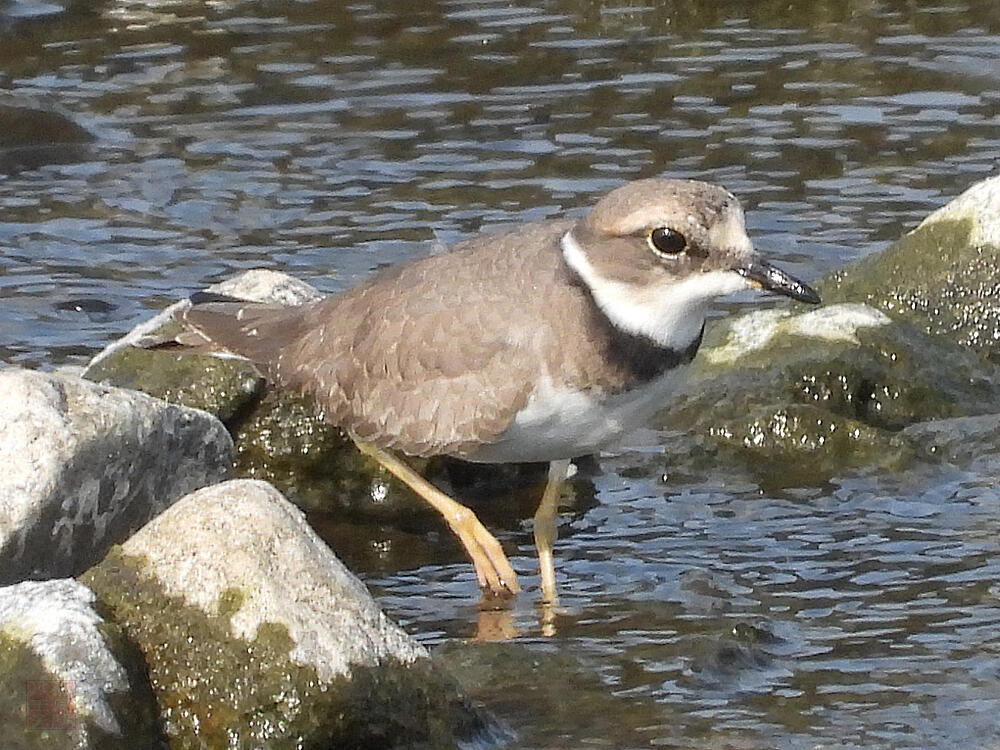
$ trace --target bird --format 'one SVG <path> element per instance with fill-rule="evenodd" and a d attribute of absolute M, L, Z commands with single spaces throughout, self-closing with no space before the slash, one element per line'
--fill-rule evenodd
<path fill-rule="evenodd" d="M 542 602 L 557 602 L 554 558 L 559 494 L 574 458 L 593 454 L 614 444 L 666 406 L 700 347 L 712 301 L 754 287 L 815 305 L 821 301 L 814 290 L 761 257 L 747 235 L 743 208 L 733 192 L 703 181 L 657 177 L 628 182 L 604 195 L 583 215 L 534 222 L 460 241 L 443 251 L 390 267 L 340 293 L 297 307 L 214 299 L 190 305 L 182 314 L 183 324 L 214 346 L 251 360 L 271 382 L 314 399 L 325 419 L 340 427 L 358 446 L 438 511 L 465 547 L 484 595 L 509 598 L 521 591 L 517 576 L 497 539 L 469 509 L 420 476 L 407 461 L 413 457 L 448 456 L 480 463 L 548 462 L 547 482 L 534 517 Z"/>

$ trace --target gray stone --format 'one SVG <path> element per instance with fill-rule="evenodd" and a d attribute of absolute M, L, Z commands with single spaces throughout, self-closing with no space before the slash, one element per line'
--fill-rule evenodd
<path fill-rule="evenodd" d="M 104 620 L 94 609 L 96 598 L 91 590 L 74 580 L 54 580 L 42 582 L 27 582 L 0 589 L 0 735 L 3 748 L 110 748 L 133 749 L 158 747 L 161 738 L 157 730 L 155 703 L 139 654 L 127 644 L 117 626 Z"/>
<path fill-rule="evenodd" d="M 293 306 L 319 301 L 324 295 L 311 285 L 287 274 L 265 269 L 252 269 L 208 287 L 206 291 L 214 293 L 251 301 Z"/>
<path fill-rule="evenodd" d="M 453 683 L 433 666 L 425 649 L 384 616 L 366 590 L 309 527 L 303 515 L 266 482 L 235 480 L 194 492 L 152 521 L 83 577 L 114 613 L 115 619 L 147 655 L 151 679 L 166 716 L 165 731 L 176 745 L 227 743 L 242 746 L 292 747 L 297 742 L 312 746 L 394 746 L 397 741 L 416 746 L 447 747 L 484 729 L 486 722 L 458 693 Z"/>
<path fill-rule="evenodd" d="M 124 541 L 130 534 L 183 495 L 224 478 L 231 467 L 234 451 L 231 439 L 222 424 L 208 413 L 171 405 L 139 393 L 102 386 L 64 375 L 11 369 L 0 371 L 0 463 L 5 467 L 0 477 L 0 583 L 77 574 L 101 558 L 111 545 Z"/>
<path fill-rule="evenodd" d="M 942 460 L 961 465 L 967 465 L 976 460 L 984 457 L 994 459 L 1000 454 L 1000 413 L 979 416 L 954 418 L 916 424 L 906 428 L 901 432 L 900 437 L 918 447 L 925 458 Z"/>

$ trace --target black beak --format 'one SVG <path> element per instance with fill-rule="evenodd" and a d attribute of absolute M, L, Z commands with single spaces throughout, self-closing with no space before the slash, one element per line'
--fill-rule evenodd
<path fill-rule="evenodd" d="M 818 294 L 806 284 L 794 278 L 782 270 L 759 258 L 754 258 L 748 265 L 735 270 L 743 276 L 753 282 L 762 289 L 784 295 L 796 300 L 812 304 L 819 304 L 821 300 Z"/>

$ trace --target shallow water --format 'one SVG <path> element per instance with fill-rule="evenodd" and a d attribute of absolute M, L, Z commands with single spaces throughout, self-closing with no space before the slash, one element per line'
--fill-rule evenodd
<path fill-rule="evenodd" d="M 973 182 L 993 172 L 1000 149 L 1000 9 L 994 2 L 680 2 L 644 5 L 630 2 L 378 2 L 66 2 L 7 2 L 0 14 L 0 105 L 35 106 L 62 115 L 91 133 L 92 142 L 40 147 L 20 142 L 0 160 L 0 360 L 31 367 L 78 363 L 171 300 L 246 267 L 283 269 L 329 290 L 342 289 L 376 269 L 477 231 L 578 210 L 624 179 L 661 174 L 719 181 L 742 197 L 756 244 L 807 280 L 881 248 Z M 575 484 L 582 502 L 564 517 L 557 551 L 563 600 L 554 638 L 542 637 L 534 605 L 533 551 L 525 513 L 486 512 L 510 549 L 528 591 L 505 617 L 477 611 L 473 573 L 451 541 L 433 528 L 327 528 L 336 549 L 364 575 L 388 611 L 445 657 L 473 691 L 517 732 L 516 747 L 992 747 L 1000 742 L 1000 679 L 997 461 L 988 456 L 961 468 L 933 464 L 897 477 L 846 473 L 821 486 L 798 487 L 727 466 L 710 476 L 672 476 L 659 433 L 644 430 Z M 465 643 L 480 623 L 520 634 L 500 645 Z M 42 124 L 31 135 L 44 142 L 55 129 Z"/>

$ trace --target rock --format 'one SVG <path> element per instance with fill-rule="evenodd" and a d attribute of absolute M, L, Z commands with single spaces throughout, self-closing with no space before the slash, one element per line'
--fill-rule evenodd
<path fill-rule="evenodd" d="M 437 648 L 435 657 L 454 674 L 465 691 L 486 703 L 500 716 L 517 717 L 527 705 L 531 707 L 532 720 L 519 728 L 514 748 L 584 747 L 585 743 L 572 741 L 587 737 L 614 738 L 613 747 L 650 747 L 652 743 L 639 727 L 663 726 L 664 707 L 651 697 L 648 690 L 610 690 L 601 675 L 602 665 L 585 649 L 546 646 L 545 638 L 500 643 L 452 640 Z M 622 669 L 636 669 L 627 655 L 621 662 Z M 623 715 L 629 718 L 623 725 Z"/>
<path fill-rule="evenodd" d="M 90 364 L 84 372 L 87 379 L 109 385 L 140 391 L 168 402 L 209 412 L 227 424 L 233 423 L 245 410 L 250 409 L 263 391 L 263 377 L 251 363 L 243 359 L 229 358 L 223 359 L 205 354 L 192 353 L 184 354 L 169 350 L 153 350 L 134 347 L 125 347 L 116 351 L 114 355 Z"/>
<path fill-rule="evenodd" d="M 231 466 L 234 448 L 227 432 L 219 420 L 203 412 L 174 406 L 135 392 L 106 387 L 63 375 L 11 369 L 0 371 L 0 460 L 6 469 L 0 477 L 0 583 L 12 583 L 28 577 L 49 578 L 77 574 L 101 558 L 113 544 L 118 543 L 186 493 L 225 478 Z"/>
<path fill-rule="evenodd" d="M 324 295 L 311 285 L 287 274 L 266 269 L 251 269 L 234 277 L 210 286 L 206 291 L 213 293 L 252 301 L 294 306 L 320 301 Z"/>
<path fill-rule="evenodd" d="M 270 485 L 254 480 L 235 480 L 192 493 L 159 516 L 83 577 L 112 611 L 115 619 L 146 655 L 151 682 L 162 711 L 165 731 L 175 746 L 315 747 L 451 747 L 484 731 L 489 723 L 459 694 L 453 682 L 432 664 L 426 651 L 383 615 L 364 587 L 312 531 L 301 514 Z"/>
<path fill-rule="evenodd" d="M 68 116 L 47 110 L 40 106 L 10 104 L 5 102 L 0 104 L 0 149 L 74 143 L 87 143 L 93 141 L 93 136 L 84 128 L 72 121 Z"/>
<path fill-rule="evenodd" d="M 0 173 L 36 168 L 49 163 L 67 163 L 80 160 L 87 154 L 89 145 L 95 139 L 88 131 L 76 123 L 68 114 L 52 111 L 50 107 L 38 104 L 8 99 L 0 102 Z M 3 12 L 0 8 L 0 28 L 3 24 Z"/>
<path fill-rule="evenodd" d="M 691 443 L 710 447 L 707 460 L 719 462 L 712 452 L 722 450 L 740 457 L 760 482 L 790 485 L 821 482 L 847 467 L 902 468 L 923 451 L 914 424 L 992 414 L 1000 410 L 1000 277 L 997 273 L 1000 235 L 1000 178 L 991 178 L 970 189 L 884 252 L 857 262 L 817 284 L 826 306 L 813 310 L 800 305 L 758 311 L 713 325 L 693 366 L 688 388 L 664 419 L 664 425 L 677 432 L 670 453 L 674 471 L 683 460 L 706 459 Z"/>
<path fill-rule="evenodd" d="M 1000 260 L 1000 177 L 992 177 L 974 185 L 963 194 L 929 216 L 915 229 L 885 251 L 853 263 L 824 281 L 818 288 L 826 303 L 847 300 L 863 302 L 913 324 L 930 334 L 942 335 L 960 345 L 971 348 L 995 363 L 1000 363 Z"/>
<path fill-rule="evenodd" d="M 941 460 L 960 465 L 967 465 L 976 460 L 985 457 L 995 459 L 1000 453 L 1000 414 L 988 414 L 988 415 L 940 420 L 912 425 L 903 430 L 900 436 L 919 448 L 924 458 Z"/>
<path fill-rule="evenodd" d="M 297 505 L 307 510 L 329 512 L 384 519 L 416 513 L 431 513 L 428 505 L 392 476 L 372 458 L 362 454 L 339 428 L 324 421 L 309 400 L 278 389 L 269 389 L 262 398 L 235 427 L 234 436 L 237 452 L 236 471 L 238 475 L 269 481 Z M 426 460 L 415 463 L 418 469 L 426 465 Z"/>
<path fill-rule="evenodd" d="M 819 483 L 847 467 L 875 466 L 898 469 L 914 456 L 909 443 L 897 439 L 898 431 L 917 422 L 983 412 L 1000 399 L 1000 384 L 985 371 L 980 356 L 865 306 L 841 304 L 806 312 L 796 307 L 758 312 L 720 324 L 707 338 L 705 348 L 695 362 L 687 388 L 663 421 L 684 440 L 700 439 L 741 458 L 758 480 L 769 486 Z M 684 448 L 673 447 L 670 456 L 685 456 Z M 704 460 L 717 463 L 719 458 L 710 454 Z"/>
<path fill-rule="evenodd" d="M 26 582 L 0 589 L 0 735 L 3 748 L 21 748 L 127 750 L 162 747 L 162 738 L 158 729 L 154 699 L 140 654 L 128 643 L 117 626 L 103 619 L 94 609 L 95 595 L 85 586 L 70 579 L 39 582 Z"/>

